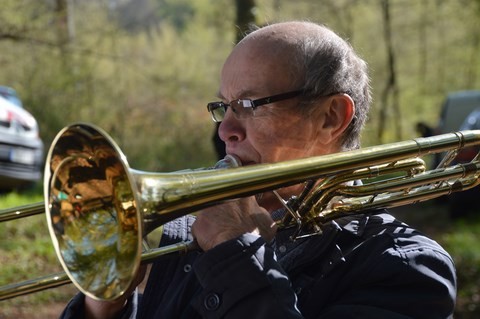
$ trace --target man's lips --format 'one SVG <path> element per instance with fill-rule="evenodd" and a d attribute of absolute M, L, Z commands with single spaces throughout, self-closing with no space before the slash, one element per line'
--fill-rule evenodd
<path fill-rule="evenodd" d="M 258 163 L 244 156 L 238 155 L 234 153 L 226 153 L 231 156 L 232 156 L 238 160 L 239 160 L 242 166 L 246 166 L 258 164 Z"/>

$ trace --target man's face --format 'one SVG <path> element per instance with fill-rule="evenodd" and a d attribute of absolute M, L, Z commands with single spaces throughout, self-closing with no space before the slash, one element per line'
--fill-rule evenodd
<path fill-rule="evenodd" d="M 233 154 L 240 158 L 244 166 L 262 163 L 272 163 L 324 154 L 331 152 L 330 145 L 324 145 L 319 137 L 319 133 L 321 129 L 321 116 L 314 112 L 308 117 L 299 112 L 299 97 L 260 106 L 255 111 L 255 115 L 238 119 L 229 107 L 219 127 L 219 136 L 225 142 L 227 154 Z M 220 90 L 220 96 L 225 103 L 238 99 L 256 99 L 297 90 L 302 88 L 296 87 L 288 68 L 288 61 L 284 55 L 276 53 L 274 49 L 259 48 L 248 42 L 236 47 L 227 60 L 222 70 Z M 269 211 L 279 208 L 279 203 L 271 193 L 265 193 L 258 203 Z M 294 194 L 298 193 L 301 188 L 297 186 L 283 189 L 280 192 L 285 199 Z M 315 107 L 322 109 L 322 105 Z"/>

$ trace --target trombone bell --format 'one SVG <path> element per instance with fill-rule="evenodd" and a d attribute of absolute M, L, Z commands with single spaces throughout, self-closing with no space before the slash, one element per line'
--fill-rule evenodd
<path fill-rule="evenodd" d="M 85 294 L 96 299 L 105 300 L 115 299 L 126 291 L 134 278 L 140 263 L 142 247 L 142 223 L 138 204 L 136 185 L 124 155 L 110 137 L 99 129 L 79 124 L 64 128 L 55 138 L 47 156 L 44 184 L 45 208 L 49 229 L 57 255 L 65 271 L 76 286 Z"/>
<path fill-rule="evenodd" d="M 123 153 L 109 135 L 99 128 L 85 124 L 75 124 L 65 128 L 57 134 L 48 153 L 44 181 L 45 208 L 49 230 L 57 256 L 70 279 L 84 294 L 98 300 L 113 300 L 122 295 L 131 285 L 142 259 L 142 238 L 153 230 L 171 220 L 203 207 L 212 205 L 220 199 L 234 198 L 242 195 L 253 194 L 259 188 L 237 187 L 237 178 L 229 182 L 230 191 L 225 191 L 227 179 L 219 173 L 227 168 L 241 165 L 234 157 L 229 156 L 217 163 L 214 170 L 186 170 L 174 173 L 151 173 L 134 170 L 130 168 Z M 240 174 L 240 180 L 244 180 L 244 184 L 250 184 L 253 174 Z"/>

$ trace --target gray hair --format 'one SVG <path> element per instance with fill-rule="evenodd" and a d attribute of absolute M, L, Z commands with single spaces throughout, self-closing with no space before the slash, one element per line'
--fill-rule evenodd
<path fill-rule="evenodd" d="M 299 66 L 304 72 L 304 88 L 307 92 L 306 99 L 311 101 L 316 98 L 337 93 L 346 93 L 352 98 L 355 104 L 355 113 L 352 121 L 347 128 L 342 137 L 342 145 L 344 149 L 354 149 L 360 147 L 360 135 L 368 115 L 371 101 L 370 84 L 366 62 L 357 55 L 349 43 L 338 36 L 334 32 L 324 27 L 325 32 L 319 32 L 317 36 L 308 35 L 300 40 L 301 42 L 297 50 L 302 50 L 295 56 L 304 58 L 298 60 Z"/>
<path fill-rule="evenodd" d="M 274 24 L 253 30 L 253 32 L 271 29 L 281 30 L 282 36 L 275 36 L 281 43 L 283 53 L 288 55 L 290 63 L 289 68 L 292 76 L 299 87 L 305 90 L 302 105 L 314 104 L 319 98 L 338 93 L 348 94 L 353 100 L 355 105 L 355 113 L 352 121 L 342 135 L 341 145 L 343 149 L 354 149 L 360 147 L 360 135 L 368 116 L 371 100 L 370 83 L 368 72 L 367 63 L 358 56 L 350 44 L 327 27 L 315 23 L 294 21 Z M 311 108 L 304 107 L 306 114 L 310 114 Z"/>

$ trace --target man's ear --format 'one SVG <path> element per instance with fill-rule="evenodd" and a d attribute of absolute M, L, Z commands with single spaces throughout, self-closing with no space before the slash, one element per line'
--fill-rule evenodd
<path fill-rule="evenodd" d="M 322 129 L 323 130 L 322 134 L 325 141 L 331 142 L 338 139 L 346 129 L 354 117 L 355 111 L 355 107 L 353 99 L 347 94 L 337 94 L 332 96 L 328 97 L 325 107 L 323 110 L 324 119 Z"/>

